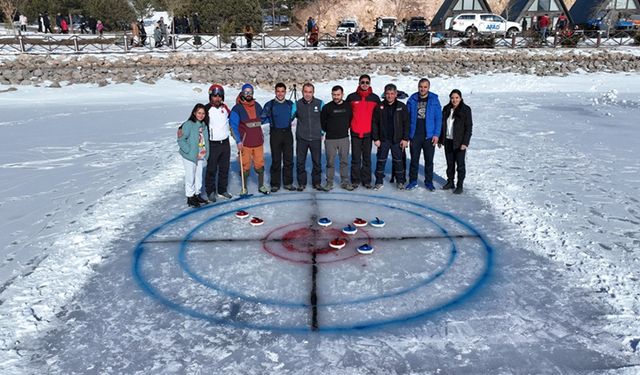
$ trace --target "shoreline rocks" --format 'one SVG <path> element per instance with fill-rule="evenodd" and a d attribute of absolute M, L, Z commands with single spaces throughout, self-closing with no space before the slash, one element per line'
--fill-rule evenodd
<path fill-rule="evenodd" d="M 167 55 L 148 54 L 142 55 L 19 55 L 14 59 L 0 60 L 0 85 L 34 85 L 49 82 L 87 83 L 103 86 L 109 83 L 132 83 L 136 81 L 152 84 L 165 77 L 197 83 L 220 82 L 231 85 L 249 81 L 259 86 L 271 86 L 279 81 L 290 83 L 331 81 L 364 73 L 374 73 L 382 75 L 410 75 L 431 77 L 446 76 L 461 76 L 492 73 L 534 74 L 543 76 L 554 75 L 564 75 L 575 72 L 628 72 L 640 70 L 640 57 L 629 52 L 614 50 L 459 50 L 429 49 L 402 51 L 276 51 L 267 53 L 259 51 L 246 51 L 242 53 L 178 53 Z"/>

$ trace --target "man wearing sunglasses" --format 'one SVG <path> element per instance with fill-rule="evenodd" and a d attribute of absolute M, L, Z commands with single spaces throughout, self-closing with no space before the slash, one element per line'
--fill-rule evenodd
<path fill-rule="evenodd" d="M 371 87 L 371 77 L 365 74 L 360 76 L 359 81 L 359 85 L 356 91 L 347 97 L 346 102 L 350 103 L 352 109 L 351 132 L 351 148 L 352 152 L 351 171 L 351 179 L 352 187 L 356 188 L 361 184 L 368 189 L 372 189 L 371 180 L 371 161 L 372 139 L 371 134 L 373 113 L 380 103 L 380 98 L 373 91 Z"/>
<path fill-rule="evenodd" d="M 254 90 L 251 84 L 247 83 L 242 86 L 242 89 L 236 100 L 236 104 L 232 109 L 229 120 L 237 145 L 241 160 L 241 176 L 243 180 L 244 188 L 240 195 L 247 195 L 247 179 L 250 171 L 252 161 L 258 178 L 258 192 L 268 195 L 270 191 L 264 183 L 264 138 L 261 125 L 262 106 L 253 99 Z"/>

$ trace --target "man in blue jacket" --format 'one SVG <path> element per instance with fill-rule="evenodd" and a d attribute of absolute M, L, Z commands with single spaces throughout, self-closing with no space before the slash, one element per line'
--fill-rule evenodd
<path fill-rule="evenodd" d="M 417 183 L 420 154 L 423 153 L 425 162 L 425 187 L 430 191 L 436 191 L 433 182 L 433 163 L 435 147 L 438 143 L 439 136 L 441 131 L 442 121 L 442 109 L 437 95 L 429 91 L 430 87 L 430 80 L 423 78 L 419 81 L 418 88 L 418 92 L 414 93 L 408 100 L 407 105 L 410 116 L 410 129 L 409 133 L 411 161 L 409 171 L 409 182 L 406 187 L 407 191 L 417 188 Z"/>
<path fill-rule="evenodd" d="M 280 189 L 282 180 L 285 189 L 291 191 L 296 190 L 293 184 L 293 144 L 292 121 L 296 111 L 295 103 L 286 99 L 286 85 L 282 82 L 275 84 L 275 98 L 265 104 L 262 114 L 262 124 L 270 124 L 270 147 L 272 160 L 270 170 L 270 178 L 271 192 L 276 192 Z"/>

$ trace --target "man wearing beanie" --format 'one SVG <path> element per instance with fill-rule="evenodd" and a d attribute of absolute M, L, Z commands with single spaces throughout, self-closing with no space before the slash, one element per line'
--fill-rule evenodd
<path fill-rule="evenodd" d="M 224 102 L 224 88 L 218 84 L 213 84 L 209 89 L 209 102 L 204 108 L 208 111 L 210 121 L 209 124 L 209 156 L 206 170 L 205 183 L 206 193 L 209 200 L 215 203 L 217 196 L 229 199 L 233 197 L 227 191 L 228 183 L 228 177 L 230 162 L 230 148 L 229 137 L 230 133 L 229 120 L 230 110 Z"/>
<path fill-rule="evenodd" d="M 243 195 L 247 194 L 247 178 L 250 172 L 251 164 L 253 162 L 254 170 L 258 177 L 258 191 L 264 194 L 269 194 L 269 190 L 264 183 L 264 147 L 263 149 L 264 138 L 261 126 L 262 106 L 253 99 L 254 89 L 251 84 L 247 83 L 242 86 L 242 89 L 236 100 L 236 105 L 232 108 L 229 120 L 238 149 L 240 154 L 242 167 L 241 171 L 244 187 L 241 193 Z"/>

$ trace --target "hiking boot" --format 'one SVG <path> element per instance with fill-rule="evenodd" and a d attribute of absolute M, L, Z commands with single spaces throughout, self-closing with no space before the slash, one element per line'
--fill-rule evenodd
<path fill-rule="evenodd" d="M 359 184 L 357 183 L 353 184 L 351 184 L 352 190 L 354 190 L 358 188 L 359 186 Z"/>
<path fill-rule="evenodd" d="M 268 190 L 267 186 L 263 185 L 259 187 L 258 190 L 261 193 L 267 195 L 270 193 L 269 188 Z"/>
<path fill-rule="evenodd" d="M 198 202 L 201 205 L 205 205 L 209 203 L 209 201 L 201 197 L 199 194 L 195 194 L 193 197 L 197 203 Z"/>
<path fill-rule="evenodd" d="M 290 185 L 284 185 L 284 189 L 288 190 L 289 191 L 295 191 L 296 189 L 293 185 L 289 184 Z"/>
<path fill-rule="evenodd" d="M 296 190 L 300 192 L 305 190 L 306 189 L 306 185 L 299 185 Z"/>
<path fill-rule="evenodd" d="M 448 180 L 447 183 L 441 188 L 444 190 L 454 189 L 455 188 L 454 181 L 452 180 Z"/>
<path fill-rule="evenodd" d="M 417 188 L 418 186 L 417 181 L 410 181 L 405 187 L 406 190 L 413 190 Z"/>
<path fill-rule="evenodd" d="M 197 202 L 197 200 L 195 200 L 194 196 L 192 196 L 187 198 L 187 203 L 189 207 L 197 208 L 200 207 L 200 203 Z"/>
<path fill-rule="evenodd" d="M 425 181 L 425 188 L 431 192 L 434 192 L 436 190 L 433 184 L 434 183 L 426 183 Z"/>
<path fill-rule="evenodd" d="M 395 177 L 393 176 L 391 176 L 390 181 L 391 184 L 392 182 L 392 185 L 395 181 Z"/>
<path fill-rule="evenodd" d="M 322 185 L 318 184 L 314 184 L 313 187 L 315 190 L 320 191 L 326 191 Z"/>
<path fill-rule="evenodd" d="M 331 191 L 333 188 L 333 184 L 329 183 L 328 183 L 323 187 L 324 191 Z"/>
<path fill-rule="evenodd" d="M 226 192 L 222 192 L 224 193 L 219 193 L 218 196 L 226 199 L 232 199 L 233 197 L 230 193 Z"/>
<path fill-rule="evenodd" d="M 342 185 L 341 183 L 341 188 L 348 191 L 353 191 L 354 189 L 354 188 L 351 184 L 347 183 L 343 183 Z"/>
<path fill-rule="evenodd" d="M 405 186 L 404 183 L 400 182 L 398 182 L 397 185 L 396 184 L 398 190 L 405 190 Z"/>
<path fill-rule="evenodd" d="M 217 199 L 216 198 L 216 194 L 217 193 L 213 192 L 209 194 L 208 195 L 208 200 L 213 203 L 215 203 Z"/>
<path fill-rule="evenodd" d="M 381 183 L 377 183 L 373 188 L 373 190 L 378 191 L 382 189 L 383 188 L 383 184 Z"/>
<path fill-rule="evenodd" d="M 363 186 L 367 189 L 371 189 L 373 188 L 373 184 L 372 186 L 369 182 L 369 184 L 364 184 Z"/>
<path fill-rule="evenodd" d="M 279 191 L 280 187 L 276 186 L 271 186 L 271 190 L 270 188 L 271 193 L 275 193 Z"/>
<path fill-rule="evenodd" d="M 458 186 L 458 188 L 457 186 L 453 192 L 453 194 L 462 194 L 463 192 L 463 188 L 462 186 Z"/>

